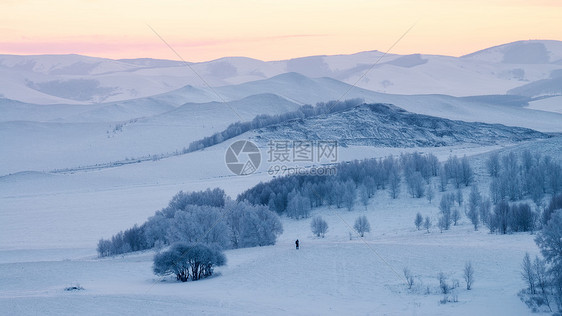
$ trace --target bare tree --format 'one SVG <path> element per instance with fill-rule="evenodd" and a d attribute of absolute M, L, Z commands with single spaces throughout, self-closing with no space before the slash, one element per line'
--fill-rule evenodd
<path fill-rule="evenodd" d="M 473 282 L 474 282 L 474 270 L 472 265 L 470 261 L 466 263 L 464 269 L 464 274 L 463 276 L 466 283 L 466 288 L 467 290 L 471 290 Z"/>
<path fill-rule="evenodd" d="M 410 270 L 408 268 L 404 268 L 403 271 L 404 276 L 406 280 L 408 287 L 408 289 L 411 289 L 413 287 L 414 283 L 414 277 Z"/>
<path fill-rule="evenodd" d="M 445 274 L 442 272 L 440 272 L 438 276 L 439 284 L 442 294 L 447 294 L 450 292 L 451 288 L 447 282 L 447 278 Z"/>
<path fill-rule="evenodd" d="M 414 222 L 417 229 L 418 230 L 420 230 L 420 228 L 423 223 L 423 218 L 421 214 L 421 213 L 418 212 L 416 215 L 415 220 L 415 222 Z"/>
<path fill-rule="evenodd" d="M 521 275 L 523 279 L 527 284 L 528 289 L 531 295 L 532 294 L 536 294 L 536 277 L 530 257 L 528 251 L 525 255 L 525 256 L 521 265 L 522 270 Z"/>

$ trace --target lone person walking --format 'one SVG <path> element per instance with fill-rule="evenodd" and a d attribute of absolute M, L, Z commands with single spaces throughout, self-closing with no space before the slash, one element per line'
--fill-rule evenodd
<path fill-rule="evenodd" d="M 296 248 L 298 251 L 299 247 L 299 242 L 298 238 L 295 242 Z"/>

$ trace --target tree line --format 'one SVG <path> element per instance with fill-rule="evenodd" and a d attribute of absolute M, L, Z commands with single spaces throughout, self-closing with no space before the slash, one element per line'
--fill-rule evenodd
<path fill-rule="evenodd" d="M 336 174 L 331 176 L 311 175 L 289 175 L 275 178 L 267 182 L 262 182 L 242 193 L 237 197 L 237 201 L 246 201 L 253 205 L 263 205 L 279 214 L 284 214 L 292 218 L 305 218 L 309 216 L 311 209 L 325 205 L 334 206 L 351 210 L 359 199 L 360 203 L 366 206 L 369 200 L 379 191 L 387 191 L 390 197 L 394 199 L 398 198 L 401 192 L 402 183 L 405 183 L 408 192 L 412 198 L 421 198 L 427 195 L 433 196 L 433 190 L 430 184 L 431 178 L 440 176 L 442 180 L 441 190 L 446 191 L 448 183 L 452 182 L 457 187 L 470 185 L 473 180 L 473 172 L 466 156 L 461 159 L 455 156 L 450 157 L 445 163 L 440 163 L 434 154 L 423 154 L 416 152 L 402 154 L 397 158 L 390 156 L 383 158 L 375 158 L 339 163 L 333 166 L 336 170 Z"/>

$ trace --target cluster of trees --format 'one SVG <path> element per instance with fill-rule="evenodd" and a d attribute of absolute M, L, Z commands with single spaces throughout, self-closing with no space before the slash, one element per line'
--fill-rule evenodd
<path fill-rule="evenodd" d="M 522 265 L 522 276 L 527 284 L 526 294 L 527 296 L 526 303 L 531 307 L 535 308 L 544 305 L 552 312 L 552 301 L 556 304 L 558 311 L 562 311 L 562 209 L 558 209 L 552 213 L 548 222 L 537 235 L 535 241 L 540 249 L 543 259 L 536 256 L 533 262 L 528 254 L 525 255 Z"/>
<path fill-rule="evenodd" d="M 474 174 L 467 157 L 465 155 L 461 160 L 456 156 L 451 156 L 445 163 L 441 173 L 445 180 L 445 186 L 447 181 L 451 181 L 458 190 L 463 184 L 466 188 L 472 184 Z M 445 191 L 444 186 L 442 181 L 441 186 L 442 191 Z"/>
<path fill-rule="evenodd" d="M 457 201 L 460 207 L 462 204 L 463 199 L 458 197 L 462 197 L 462 192 L 460 191 L 456 191 L 461 193 L 461 194 L 447 193 L 443 194 L 439 205 L 440 215 L 437 225 L 441 231 L 445 230 L 449 230 L 452 224 L 456 226 L 461 217 L 460 213 L 459 208 L 455 207 L 455 201 Z"/>
<path fill-rule="evenodd" d="M 254 205 L 267 205 L 269 209 L 280 214 L 285 214 L 292 218 L 308 218 L 311 209 L 325 205 L 335 206 L 339 208 L 346 207 L 349 211 L 354 207 L 357 197 L 364 206 L 380 190 L 387 190 L 391 198 L 395 199 L 400 196 L 402 179 L 406 183 L 408 191 L 413 198 L 420 198 L 427 195 L 430 202 L 434 194 L 430 186 L 431 178 L 445 173 L 442 187 L 445 191 L 450 180 L 456 183 L 471 185 L 472 177 L 472 170 L 466 158 L 459 159 L 455 156 L 450 158 L 442 167 L 434 155 L 430 154 L 424 155 L 417 153 L 401 154 L 399 158 L 389 157 L 377 159 L 368 159 L 335 164 L 336 174 L 332 176 L 308 175 L 291 175 L 275 178 L 270 181 L 258 184 L 238 196 L 237 201 L 246 201 Z"/>
<path fill-rule="evenodd" d="M 168 250 L 158 253 L 154 258 L 153 267 L 153 271 L 156 275 L 165 276 L 170 274 L 175 275 L 177 280 L 185 282 L 190 278 L 194 281 L 207 277 L 212 276 L 214 267 L 226 264 L 226 258 L 219 248 L 201 244 L 192 244 L 183 242 L 179 242 L 172 245 Z"/>
<path fill-rule="evenodd" d="M 558 207 L 562 207 L 562 198 L 558 195 L 562 190 L 562 166 L 548 155 L 534 154 L 527 150 L 519 154 L 511 153 L 501 156 L 497 153 L 492 154 L 486 162 L 487 170 L 492 179 L 489 190 L 490 199 L 483 199 L 474 187 L 470 194 L 468 208 L 465 213 L 477 230 L 479 222 L 483 224 L 489 228 L 491 232 L 496 232 L 504 234 L 511 232 L 532 231 L 547 224 L 553 211 Z M 553 197 L 548 207 L 543 208 L 546 194 L 551 194 Z M 534 209 L 530 203 L 513 203 L 523 199 L 531 199 L 535 205 Z"/>
<path fill-rule="evenodd" d="M 475 230 L 478 230 L 481 225 L 488 227 L 490 231 L 505 234 L 509 232 L 522 232 L 533 231 L 540 226 L 540 217 L 538 212 L 534 211 L 530 204 L 525 202 L 517 203 L 510 203 L 504 198 L 494 205 L 489 198 L 484 198 L 480 193 L 476 185 L 472 185 L 468 198 L 468 202 L 464 207 L 464 214 L 469 219 Z M 439 205 L 440 213 L 438 224 L 437 224 L 441 231 L 450 229 L 451 224 L 456 226 L 462 215 L 459 209 L 463 204 L 463 198 L 462 191 L 458 190 L 456 193 L 447 193 L 443 194 Z M 553 209 L 558 197 L 554 197 L 548 209 Z M 416 219 L 416 227 L 419 223 L 419 219 Z"/>
<path fill-rule="evenodd" d="M 542 206 L 544 196 L 548 193 L 556 195 L 562 191 L 562 166 L 549 156 L 543 156 L 539 154 L 532 155 L 528 150 L 519 155 L 512 152 L 503 156 L 496 154 L 491 155 L 487 162 L 487 168 L 492 180 L 490 187 L 490 195 L 494 204 L 498 203 L 502 200 L 507 200 L 516 201 L 527 197 L 532 199 L 537 206 Z"/>
<path fill-rule="evenodd" d="M 275 115 L 262 114 L 255 117 L 252 121 L 244 122 L 237 122 L 229 125 L 225 130 L 199 140 L 192 142 L 189 147 L 184 149 L 183 153 L 191 152 L 212 146 L 242 134 L 248 131 L 282 123 L 290 120 L 307 118 L 325 114 L 333 113 L 349 109 L 359 105 L 365 102 L 361 99 L 349 99 L 351 100 L 322 102 L 318 103 L 314 107 L 310 105 L 302 105 L 298 110 Z"/>
<path fill-rule="evenodd" d="M 170 245 L 178 242 L 201 243 L 221 249 L 238 248 L 271 245 L 275 243 L 277 237 L 284 230 L 277 214 L 271 211 L 267 207 L 251 205 L 245 202 L 239 202 L 231 201 L 221 189 L 207 190 L 206 191 L 192 192 L 187 193 L 181 191 L 173 197 L 168 206 L 157 212 L 143 224 L 118 233 L 109 239 L 101 239 L 98 244 L 98 253 L 100 257 Z"/>
<path fill-rule="evenodd" d="M 519 203 L 509 204 L 507 201 L 503 200 L 494 206 L 493 211 L 489 216 L 486 223 L 491 232 L 497 232 L 503 234 L 510 232 L 520 232 L 533 231 L 536 226 L 537 215 L 528 203 Z"/>
<path fill-rule="evenodd" d="M 420 230 L 423 226 L 424 230 L 425 228 L 428 234 L 429 232 L 430 227 L 431 229 L 432 224 L 431 220 L 428 215 L 427 217 L 426 215 L 425 220 L 421 213 L 418 212 L 416 215 L 414 222 L 415 226 L 416 226 L 417 230 Z"/>
<path fill-rule="evenodd" d="M 311 221 L 311 228 L 312 232 L 315 236 L 324 238 L 325 235 L 328 229 L 328 225 L 326 221 L 320 216 L 315 216 Z M 371 227 L 367 217 L 363 215 L 356 218 L 353 228 L 360 236 L 360 237 L 364 237 L 364 233 L 370 232 Z M 351 232 L 350 237 L 351 239 Z"/>

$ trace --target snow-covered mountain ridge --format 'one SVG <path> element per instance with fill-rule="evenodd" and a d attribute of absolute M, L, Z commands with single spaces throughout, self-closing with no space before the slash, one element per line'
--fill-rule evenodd
<path fill-rule="evenodd" d="M 24 102 L 42 104 L 62 103 L 85 104 L 120 101 L 160 94 L 186 86 L 205 87 L 198 74 L 213 87 L 233 85 L 270 78 L 288 72 L 296 72 L 311 78 L 327 77 L 374 91 L 397 94 L 444 94 L 456 96 L 491 94 L 503 94 L 518 87 L 540 80 L 548 79 L 562 69 L 562 41 L 539 41 L 514 42 L 486 49 L 460 57 L 416 54 L 408 55 L 389 54 L 384 56 L 376 66 L 372 65 L 384 54 L 376 50 L 348 55 L 313 56 L 277 61 L 264 61 L 242 57 L 227 57 L 210 61 L 190 64 L 197 75 L 182 62 L 169 60 L 141 59 L 126 59 L 116 60 L 76 55 L 0 55 L 0 96 Z"/>

